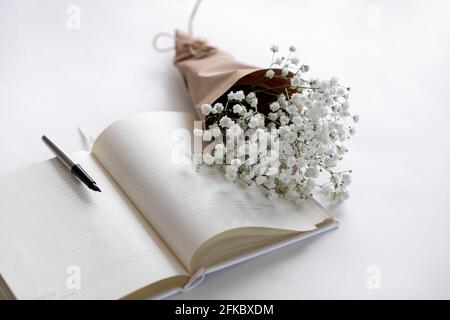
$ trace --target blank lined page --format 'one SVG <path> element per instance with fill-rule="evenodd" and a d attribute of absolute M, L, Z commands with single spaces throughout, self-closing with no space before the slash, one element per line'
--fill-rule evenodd
<path fill-rule="evenodd" d="M 177 138 L 184 136 L 189 139 L 194 119 L 191 114 L 176 112 L 153 112 L 136 115 L 112 125 L 102 133 L 95 143 L 93 152 L 132 200 L 139 208 L 188 269 L 194 252 L 209 239 L 223 232 L 237 228 L 254 227 L 279 229 L 297 231 L 307 231 L 316 229 L 316 224 L 331 217 L 316 201 L 310 201 L 302 208 L 285 201 L 269 200 L 258 191 L 242 187 L 226 180 L 222 171 L 218 168 L 201 167 L 197 172 L 195 165 L 174 163 L 174 156 L 184 143 Z M 186 135 L 180 133 L 184 131 Z"/>
<path fill-rule="evenodd" d="M 166 278 L 181 275 L 187 275 L 185 270 L 135 207 L 91 155 L 87 153 L 78 153 L 74 155 L 102 189 L 101 193 L 91 191 L 82 184 L 56 159 L 43 162 L 0 180 L 0 272 L 16 296 L 23 299 L 88 299 L 92 298 L 107 299 L 120 298 L 150 283 Z"/>

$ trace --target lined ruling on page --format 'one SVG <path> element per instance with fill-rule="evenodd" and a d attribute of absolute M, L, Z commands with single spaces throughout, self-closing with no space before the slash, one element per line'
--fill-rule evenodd
<path fill-rule="evenodd" d="M 76 156 L 82 165 L 93 177 L 101 188 L 103 193 L 92 192 L 77 180 L 55 159 L 44 162 L 0 180 L 0 272 L 17 297 L 26 299 L 81 298 L 119 298 L 133 291 L 160 279 L 185 273 L 183 268 L 133 205 L 101 168 L 93 157 L 87 153 L 77 153 Z M 79 283 L 73 277 L 80 276 Z"/>

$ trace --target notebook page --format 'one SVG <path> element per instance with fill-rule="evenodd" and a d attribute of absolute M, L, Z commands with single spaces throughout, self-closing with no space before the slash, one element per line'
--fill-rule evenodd
<path fill-rule="evenodd" d="M 0 180 L 0 272 L 18 299 L 113 299 L 120 298 L 146 285 L 165 278 L 188 274 L 138 211 L 104 171 L 92 155 L 83 151 L 74 156 L 96 181 L 101 189 L 101 193 L 91 191 L 82 184 L 56 159 L 48 160 Z"/>
<path fill-rule="evenodd" d="M 316 229 L 315 225 L 330 217 L 314 200 L 307 203 L 302 209 L 285 201 L 277 201 L 269 200 L 258 191 L 239 186 L 226 180 L 220 169 L 203 167 L 198 171 L 192 164 L 175 163 L 173 157 L 181 143 L 177 138 L 184 127 L 188 138 L 194 119 L 191 114 L 176 112 L 151 112 L 133 116 L 128 119 L 117 122 L 104 131 L 94 144 L 93 152 L 135 204 L 147 218 L 187 268 L 196 250 L 209 239 L 223 232 L 238 228 L 250 227 L 271 228 L 298 231 L 307 231 Z"/>

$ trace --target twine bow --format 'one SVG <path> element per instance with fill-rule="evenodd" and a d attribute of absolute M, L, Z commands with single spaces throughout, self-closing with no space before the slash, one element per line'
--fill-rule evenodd
<path fill-rule="evenodd" d="M 206 41 L 194 38 L 187 34 L 176 30 L 175 39 L 175 52 L 174 64 L 184 60 L 189 59 L 201 59 L 211 55 L 217 52 L 216 48 L 209 45 Z"/>

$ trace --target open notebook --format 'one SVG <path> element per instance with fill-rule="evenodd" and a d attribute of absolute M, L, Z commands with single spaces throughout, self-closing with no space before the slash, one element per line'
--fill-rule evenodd
<path fill-rule="evenodd" d="M 33 166 L 0 180 L 0 294 L 5 298 L 32 299 L 109 299 L 146 297 L 161 298 L 192 287 L 201 282 L 206 274 L 336 227 L 337 223 L 331 214 L 314 200 L 310 200 L 302 208 L 282 200 L 268 200 L 260 192 L 227 181 L 219 168 L 201 167 L 198 171 L 193 164 L 173 160 L 181 158 L 175 153 L 190 149 L 180 137 L 181 127 L 191 132 L 194 119 L 192 114 L 176 112 L 153 112 L 136 115 L 111 125 L 95 141 L 92 152 L 79 152 L 72 154 L 101 187 L 102 193 L 92 192 L 77 180 L 55 158 Z M 68 283 L 73 276 L 80 277 L 75 288 Z"/>

